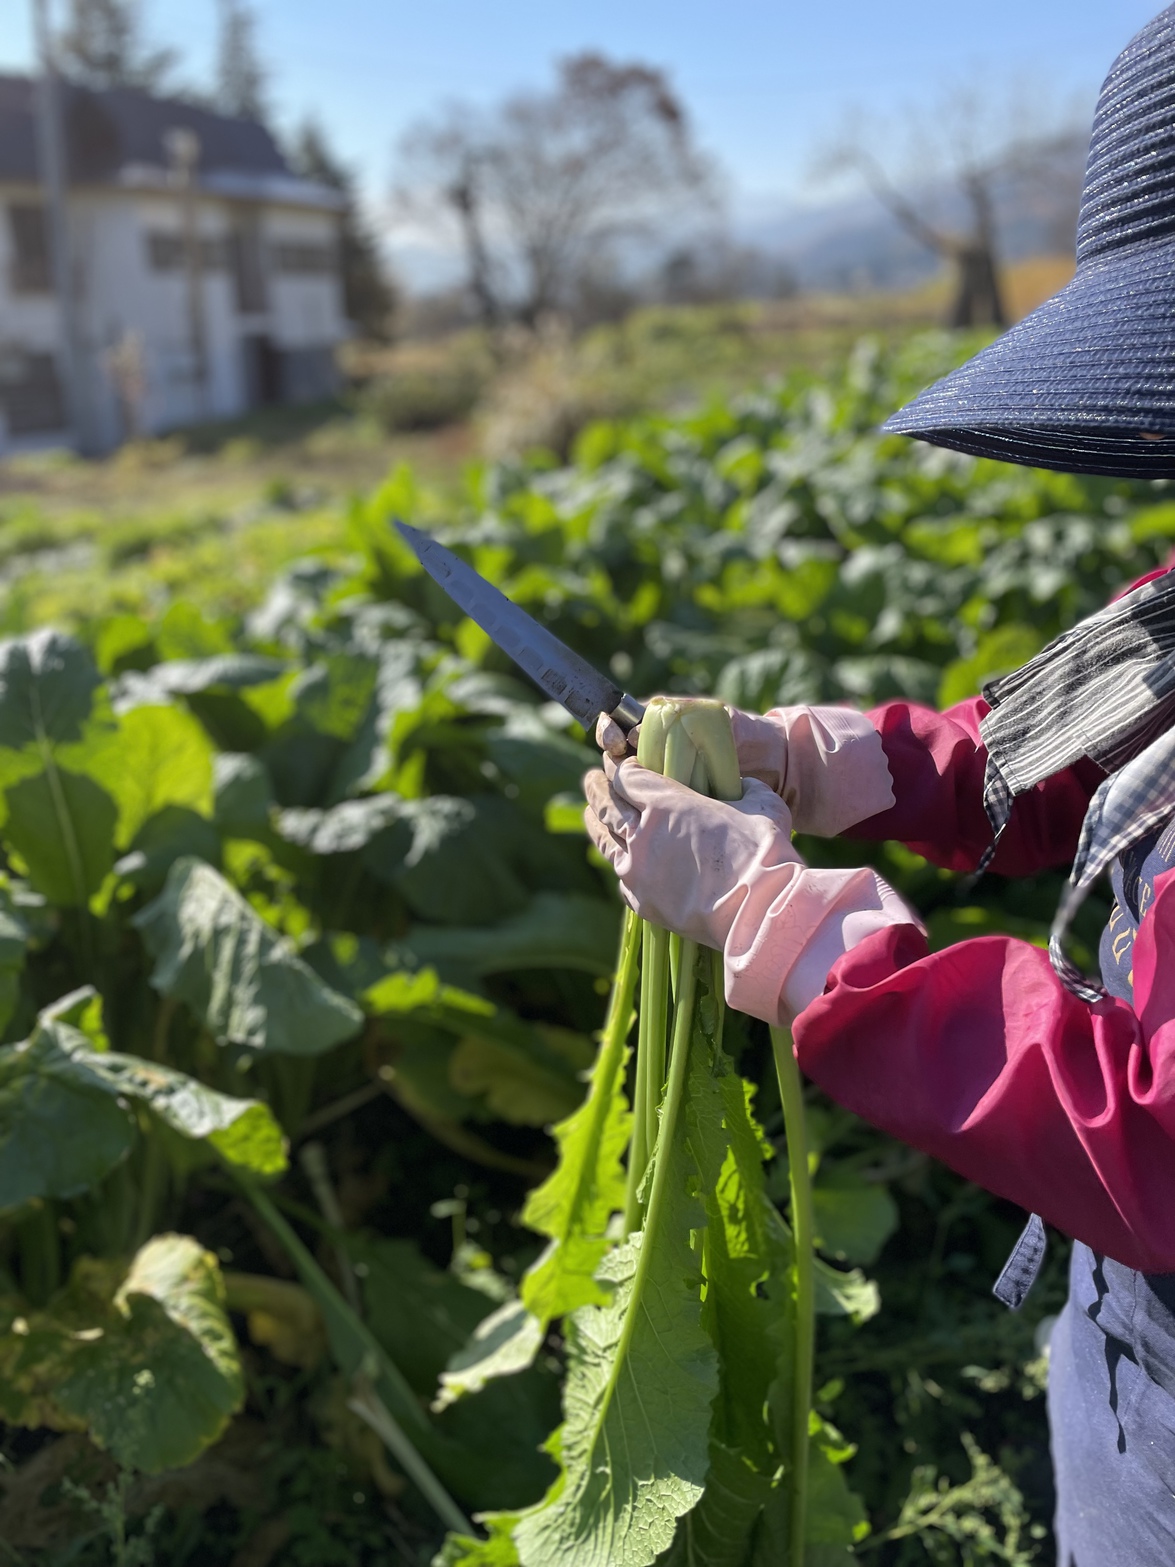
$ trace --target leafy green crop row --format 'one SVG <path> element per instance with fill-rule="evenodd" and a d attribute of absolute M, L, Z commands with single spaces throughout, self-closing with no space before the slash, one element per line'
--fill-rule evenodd
<path fill-rule="evenodd" d="M 595 1055 L 620 922 L 615 887 L 579 832 L 577 787 L 593 752 L 423 576 L 387 525 L 396 512 L 434 529 L 566 640 L 635 691 L 713 692 L 749 708 L 802 700 L 956 699 L 1166 557 L 1175 510 L 1161 488 L 1010 470 L 874 435 L 877 420 L 956 350 L 924 339 L 895 360 L 863 346 L 835 385 L 801 379 L 690 415 L 590 427 L 567 468 L 536 461 L 474 471 L 462 513 L 443 512 L 401 472 L 342 519 L 342 548 L 294 565 L 242 622 L 173 601 L 155 618 L 110 616 L 0 645 L 0 1313 L 0 1417 L 10 1426 L 86 1432 L 128 1469 L 151 1473 L 193 1460 L 244 1405 L 263 1410 L 272 1378 L 374 1479 L 427 1529 L 438 1512 L 456 1531 L 444 1561 L 513 1561 L 503 1524 L 487 1546 L 457 1543 L 472 1512 L 512 1513 L 537 1501 L 557 1471 L 539 1446 L 559 1424 L 559 1381 L 569 1401 L 592 1396 L 587 1332 L 606 1333 L 619 1253 L 603 1262 L 609 1216 L 623 1206 L 623 1058 Z M 844 1558 L 854 1531 L 880 1562 L 1030 1561 L 1047 1503 L 1033 1322 L 1003 1316 L 986 1295 L 1017 1215 L 810 1096 L 807 1115 L 826 1300 L 815 1383 L 828 1454 L 861 1503 L 813 1494 L 830 1524 L 808 1567 Z M 1040 938 L 1055 901 L 1057 878 L 967 890 L 895 845 L 867 851 L 923 912 L 939 943 L 998 927 Z M 787 1195 L 787 1161 L 765 1030 L 732 1020 L 726 1036 L 774 1156 L 753 1179 L 777 1203 Z M 562 1294 L 540 1251 L 567 1242 L 568 1182 L 591 1165 L 572 1247 L 583 1293 Z M 522 1303 L 540 1328 L 517 1356 L 517 1374 L 487 1378 L 478 1369 L 519 1327 L 518 1275 L 528 1267 Z M 720 1529 L 675 1560 L 747 1562 L 771 1542 L 725 1550 Z M 851 864 L 863 846 L 804 844 L 814 857 Z M 723 1181 L 702 1179 L 720 1224 Z"/>

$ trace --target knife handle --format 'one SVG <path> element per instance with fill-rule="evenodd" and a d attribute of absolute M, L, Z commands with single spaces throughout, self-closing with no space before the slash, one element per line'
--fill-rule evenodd
<path fill-rule="evenodd" d="M 610 716 L 627 732 L 641 723 L 645 715 L 645 708 L 633 697 L 625 692 L 612 712 Z"/>

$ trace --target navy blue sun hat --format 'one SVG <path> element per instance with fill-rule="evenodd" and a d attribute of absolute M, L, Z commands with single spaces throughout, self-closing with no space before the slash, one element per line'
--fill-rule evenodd
<path fill-rule="evenodd" d="M 1140 31 L 1114 63 L 1098 100 L 1078 220 L 1076 273 L 1072 282 L 965 365 L 926 390 L 885 422 L 881 428 L 973 454 L 1064 471 L 1151 478 L 1175 477 L 1175 5 L 1171 5 Z"/>

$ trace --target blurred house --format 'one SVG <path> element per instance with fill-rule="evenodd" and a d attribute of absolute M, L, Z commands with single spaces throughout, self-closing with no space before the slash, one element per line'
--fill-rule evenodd
<path fill-rule="evenodd" d="M 75 309 L 74 434 L 86 450 L 106 450 L 131 435 L 152 433 L 206 419 L 232 417 L 266 403 L 316 401 L 337 389 L 335 349 L 348 334 L 339 269 L 339 195 L 295 175 L 265 127 L 134 89 L 92 90 L 61 84 L 67 179 L 67 212 Z M 38 155 L 37 84 L 26 77 L 0 76 L 0 452 L 60 440 L 68 420 L 62 316 L 53 286 L 48 223 Z"/>

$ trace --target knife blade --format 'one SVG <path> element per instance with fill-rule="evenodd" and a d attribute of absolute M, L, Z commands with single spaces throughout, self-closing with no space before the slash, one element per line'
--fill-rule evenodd
<path fill-rule="evenodd" d="M 394 525 L 426 571 L 459 608 L 482 629 L 522 669 L 547 697 L 562 704 L 589 733 L 593 733 L 599 713 L 608 712 L 626 732 L 644 717 L 644 706 L 600 673 L 446 547 L 414 527 L 395 518 Z"/>

